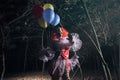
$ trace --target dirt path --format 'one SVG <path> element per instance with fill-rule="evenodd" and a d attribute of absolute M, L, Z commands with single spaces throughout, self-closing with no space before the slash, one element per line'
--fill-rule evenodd
<path fill-rule="evenodd" d="M 15 74 L 10 77 L 7 77 L 3 79 L 6 80 L 51 80 L 49 74 L 48 73 L 44 73 L 42 77 L 42 73 L 38 72 L 31 73 L 30 71 L 30 73 L 16 74 Z"/>

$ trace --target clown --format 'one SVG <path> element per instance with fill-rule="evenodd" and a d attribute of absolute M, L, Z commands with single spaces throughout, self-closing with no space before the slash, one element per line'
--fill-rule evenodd
<path fill-rule="evenodd" d="M 54 70 L 55 71 L 57 67 L 60 68 L 64 69 L 63 70 L 59 69 L 61 70 L 61 74 L 65 72 L 66 73 L 68 78 L 70 78 L 69 75 L 69 73 L 72 68 L 72 66 L 74 62 L 72 60 L 74 59 L 69 59 L 69 55 L 70 51 L 77 51 L 81 48 L 82 44 L 82 42 L 79 38 L 79 35 L 76 33 L 69 33 L 65 28 L 61 27 L 59 27 L 58 30 L 58 32 L 53 32 L 52 37 L 51 35 L 52 40 L 56 43 L 57 47 L 58 48 L 60 52 L 60 57 L 59 55 L 57 62 L 56 63 L 55 70 L 54 68 L 53 73 L 54 75 Z M 75 65 L 79 62 L 77 61 L 76 61 Z M 62 68 L 61 66 L 62 64 Z"/>
<path fill-rule="evenodd" d="M 50 55 L 51 55 L 51 54 L 55 56 L 48 56 L 45 55 L 41 58 L 40 59 L 48 61 L 49 60 L 53 59 L 55 60 L 55 63 L 53 69 L 51 69 L 51 72 L 50 72 L 52 76 L 53 76 L 59 73 L 60 76 L 64 75 L 65 73 L 68 80 L 70 79 L 69 72 L 70 74 L 70 70 L 72 70 L 78 63 L 79 65 L 78 56 L 76 54 L 71 58 L 69 58 L 70 51 L 71 52 L 73 51 L 74 52 L 78 51 L 81 47 L 82 46 L 82 42 L 79 38 L 79 35 L 76 33 L 69 33 L 65 28 L 61 27 L 58 27 L 55 29 L 54 30 L 49 38 L 48 44 L 49 48 L 49 51 L 46 52 Z M 58 55 L 57 58 L 56 56 L 57 55 Z M 54 59 L 54 58 L 56 57 L 56 59 Z M 55 72 L 58 71 L 58 73 Z M 53 52 L 55 53 L 52 53 Z"/>

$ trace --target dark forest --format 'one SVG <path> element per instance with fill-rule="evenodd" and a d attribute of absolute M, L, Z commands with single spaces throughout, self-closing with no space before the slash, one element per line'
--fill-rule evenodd
<path fill-rule="evenodd" d="M 43 66 L 44 62 L 39 59 L 39 55 L 42 53 L 41 50 L 43 46 L 47 48 L 47 43 L 48 37 L 47 37 L 50 31 L 52 31 L 51 25 L 48 25 L 48 27 L 44 29 L 38 24 L 38 20 L 37 19 L 32 12 L 33 7 L 38 4 L 40 5 L 44 5 L 45 3 L 49 3 L 53 4 L 54 8 L 54 11 L 59 14 L 60 18 L 60 24 L 57 26 L 61 25 L 65 28 L 70 32 L 78 33 L 80 38 L 82 42 L 82 46 L 80 50 L 75 53 L 79 56 L 80 70 L 77 66 L 70 74 L 71 80 L 119 80 L 120 78 L 120 50 L 120 15 L 120 0 L 5 0 L 0 0 L 0 75 L 1 80 L 47 80 L 51 80 L 49 74 L 46 70 L 50 67 L 47 61 L 44 66 L 44 70 L 43 71 Z M 43 35 L 44 32 L 44 37 Z M 41 78 L 42 75 L 42 79 Z"/>

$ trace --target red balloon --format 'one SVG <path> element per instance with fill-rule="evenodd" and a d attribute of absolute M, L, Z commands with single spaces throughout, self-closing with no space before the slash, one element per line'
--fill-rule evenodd
<path fill-rule="evenodd" d="M 40 5 L 35 5 L 32 10 L 33 13 L 37 18 L 41 18 L 42 16 L 43 11 L 43 7 Z"/>

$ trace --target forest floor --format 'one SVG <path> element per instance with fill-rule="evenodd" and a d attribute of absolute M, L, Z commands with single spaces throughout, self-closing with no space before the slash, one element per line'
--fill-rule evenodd
<path fill-rule="evenodd" d="M 49 74 L 45 72 L 43 74 L 41 72 L 27 72 L 27 73 L 15 74 L 11 76 L 11 75 L 10 75 L 4 78 L 4 80 L 51 80 L 51 78 Z M 97 75 L 95 74 L 95 75 L 89 75 L 89 76 L 87 75 L 87 76 L 84 76 L 84 80 L 105 80 L 103 76 Z M 80 80 L 80 76 L 77 76 L 77 75 L 73 78 L 71 80 Z M 112 80 L 119 80 L 114 78 Z M 79 74 L 78 74 L 79 75 Z M 96 75 L 96 76 L 95 76 Z"/>
<path fill-rule="evenodd" d="M 4 80 L 51 80 L 50 75 L 47 73 L 43 73 L 43 74 L 40 72 L 26 72 L 28 73 L 15 74 L 14 75 L 5 77 Z"/>

